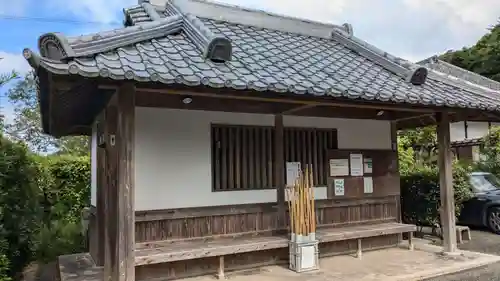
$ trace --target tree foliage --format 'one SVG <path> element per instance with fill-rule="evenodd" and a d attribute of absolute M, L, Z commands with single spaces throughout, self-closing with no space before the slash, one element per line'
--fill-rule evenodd
<path fill-rule="evenodd" d="M 500 81 L 500 24 L 496 24 L 474 45 L 468 48 L 464 48 L 460 50 L 447 52 L 440 57 L 442 59 L 457 66 L 479 74 L 494 80 Z"/>
<path fill-rule="evenodd" d="M 67 254 L 85 251 L 80 219 L 82 210 L 90 204 L 90 164 L 89 157 L 62 155 L 41 156 L 31 153 L 24 144 L 0 137 L 0 281 L 4 281 L 16 277 L 17 273 L 21 272 L 25 265 L 33 260 L 46 262 L 54 260 L 58 255 Z"/>
<path fill-rule="evenodd" d="M 483 138 L 483 142 L 480 149 L 480 161 L 474 164 L 474 169 L 479 171 L 492 173 L 500 177 L 500 127 L 496 126 L 493 126 L 488 135 Z"/>
<path fill-rule="evenodd" d="M 404 222 L 423 226 L 440 226 L 440 196 L 439 173 L 438 168 L 434 165 L 416 165 L 401 175 L 401 195 L 402 215 Z M 470 199 L 472 195 L 469 179 L 470 168 L 462 165 L 454 161 L 453 168 L 453 184 L 455 200 L 455 214 L 458 219 L 464 202 Z"/>
<path fill-rule="evenodd" d="M 0 245 L 5 245 L 0 253 L 0 261 L 3 254 L 10 261 L 10 267 L 8 272 L 11 277 L 21 271 L 24 265 L 30 260 L 32 251 L 32 235 L 34 230 L 38 227 L 40 211 L 38 207 L 37 194 L 37 182 L 38 174 L 36 166 L 30 157 L 29 153 L 24 145 L 12 142 L 4 138 L 0 138 L 0 225 Z"/>
<path fill-rule="evenodd" d="M 42 129 L 40 112 L 36 88 L 36 78 L 33 72 L 30 72 L 21 79 L 19 79 L 7 93 L 7 98 L 14 107 L 14 121 L 10 124 L 5 125 L 6 134 L 12 139 L 17 140 L 24 141 L 32 151 L 44 153 L 56 152 L 60 154 L 88 155 L 89 151 L 89 142 L 88 137 L 81 136 L 75 137 L 65 137 L 57 139 L 43 133 Z"/>
<path fill-rule="evenodd" d="M 10 73 L 4 74 L 0 74 L 0 90 L 5 87 L 6 84 L 13 80 L 17 78 L 18 76 L 17 72 L 13 71 Z M 4 120 L 5 116 L 0 112 L 0 132 L 3 132 L 4 128 Z M 2 104 L 0 103 L 0 110 L 2 109 Z M 0 98 L 0 102 L 1 102 L 1 96 Z M 1 61 L 1 57 L 0 59 Z"/>

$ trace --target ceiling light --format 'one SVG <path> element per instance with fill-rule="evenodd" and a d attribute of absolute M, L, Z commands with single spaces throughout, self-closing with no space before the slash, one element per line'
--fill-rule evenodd
<path fill-rule="evenodd" d="M 182 101 L 184 104 L 188 104 L 192 103 L 192 98 L 191 97 L 187 97 L 182 100 Z"/>
<path fill-rule="evenodd" d="M 377 111 L 376 115 L 378 116 L 382 116 L 384 113 L 384 111 L 382 110 L 378 110 L 380 111 Z"/>

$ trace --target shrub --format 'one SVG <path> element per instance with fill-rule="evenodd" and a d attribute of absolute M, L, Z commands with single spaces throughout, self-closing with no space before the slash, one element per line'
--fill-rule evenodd
<path fill-rule="evenodd" d="M 66 156 L 60 156 L 38 157 L 38 164 L 41 171 L 38 181 L 40 185 L 39 203 L 44 211 L 43 219 L 43 224 L 34 236 L 35 250 L 37 260 L 45 262 L 53 260 L 59 255 L 70 254 L 84 251 L 84 240 L 81 229 L 81 217 L 82 209 L 86 207 L 90 204 L 90 162 L 89 157 L 79 157 L 64 155 Z"/>
<path fill-rule="evenodd" d="M 0 229 L 0 241 L 4 241 L 4 246 L 0 248 L 4 251 L 0 251 L 0 272 L 7 272 L 9 276 L 13 276 L 22 269 L 32 259 L 32 236 L 36 231 L 39 226 L 40 211 L 38 207 L 37 195 L 38 193 L 37 186 L 38 170 L 33 159 L 24 145 L 12 142 L 0 136 Z M 11 268 L 5 268 L 10 265 Z"/>
<path fill-rule="evenodd" d="M 483 140 L 483 145 L 481 146 L 480 153 L 481 157 L 479 162 L 475 163 L 474 170 L 485 172 L 489 172 L 497 176 L 500 176 L 500 127 L 496 126 L 491 129 L 491 130 L 487 136 Z"/>
<path fill-rule="evenodd" d="M 42 189 L 41 200 L 46 215 L 44 221 L 48 223 L 55 220 L 63 220 L 74 223 L 80 222 L 81 213 L 84 207 L 88 207 L 90 203 L 90 161 L 89 157 L 78 157 L 65 155 L 63 156 L 52 156 L 40 158 L 41 168 L 44 169 L 45 178 L 38 179 L 44 184 Z"/>
<path fill-rule="evenodd" d="M 401 175 L 401 195 L 402 217 L 404 222 L 414 224 L 421 226 L 440 226 L 440 217 L 439 213 L 440 203 L 440 195 L 439 174 L 436 166 L 426 165 L 416 165 Z M 453 181 L 455 205 L 455 216 L 458 218 L 464 202 L 471 198 L 472 194 L 469 181 L 470 168 L 455 162 L 453 165 Z"/>
<path fill-rule="evenodd" d="M 50 225 L 43 225 L 39 231 L 35 235 L 34 240 L 36 252 L 36 260 L 46 263 L 52 261 L 61 255 L 83 252 L 85 251 L 85 241 L 81 231 L 81 226 L 79 223 L 71 222 L 65 220 L 51 221 Z"/>

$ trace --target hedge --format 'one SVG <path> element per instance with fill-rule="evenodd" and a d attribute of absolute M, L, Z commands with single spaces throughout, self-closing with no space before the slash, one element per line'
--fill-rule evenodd
<path fill-rule="evenodd" d="M 82 208 L 88 206 L 90 199 L 90 162 L 88 157 L 54 156 L 41 156 L 30 153 L 24 144 L 12 142 L 0 136 L 0 281 L 6 281 L 10 278 L 18 279 L 18 275 L 28 263 L 34 260 L 49 261 L 59 255 L 83 251 L 83 240 L 80 227 L 80 217 Z"/>
<path fill-rule="evenodd" d="M 416 165 L 401 174 L 401 196 L 402 218 L 404 222 L 421 226 L 440 226 L 440 218 L 439 214 L 440 202 L 440 189 L 438 168 L 434 165 Z M 455 216 L 458 219 L 464 201 L 470 199 L 472 195 L 469 180 L 470 169 L 458 163 L 453 163 L 453 183 L 455 203 Z"/>

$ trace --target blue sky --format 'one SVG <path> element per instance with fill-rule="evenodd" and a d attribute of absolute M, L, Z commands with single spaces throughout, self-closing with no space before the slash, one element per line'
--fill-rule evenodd
<path fill-rule="evenodd" d="M 353 24 L 355 35 L 395 55 L 415 61 L 452 49 L 456 49 L 473 44 L 500 15 L 500 0 L 428 0 L 424 1 L 412 0 L 310 0 L 306 1 L 290 0 L 218 0 L 227 3 L 262 9 L 277 13 L 337 24 L 348 22 Z M 49 32 L 61 32 L 69 36 L 120 27 L 123 19 L 122 8 L 136 4 L 138 0 L 18 0 L 14 1 L 0 0 L 0 25 L 1 29 L 0 52 L 0 73 L 4 73 L 14 69 L 24 73 L 30 68 L 21 56 L 22 49 L 27 47 L 37 51 L 37 39 L 41 34 Z M 12 114 L 11 106 L 6 103 L 6 97 L 0 97 L 0 103 L 4 114 L 8 116 Z M 151 0 L 152 3 L 164 3 L 165 0 Z M 0 90 L 0 96 L 5 93 L 6 87 Z M 41 18 L 45 21 L 38 21 L 32 18 Z"/>

